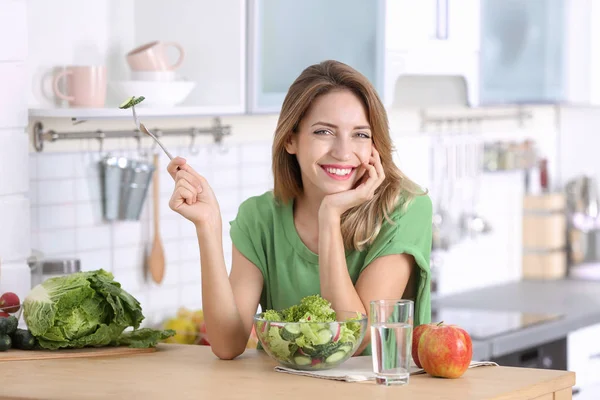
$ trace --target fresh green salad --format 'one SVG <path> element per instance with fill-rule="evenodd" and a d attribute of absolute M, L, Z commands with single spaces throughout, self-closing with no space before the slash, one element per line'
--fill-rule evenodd
<path fill-rule="evenodd" d="M 364 318 L 360 313 L 349 313 L 342 321 L 338 321 L 338 317 L 328 301 L 316 294 L 302 299 L 300 304 L 292 306 L 281 311 L 267 310 L 260 315 L 265 321 L 257 322 L 257 333 L 273 356 L 281 361 L 301 367 L 313 367 L 318 368 L 323 364 L 336 365 L 353 355 L 360 343 L 362 326 L 360 320 Z"/>

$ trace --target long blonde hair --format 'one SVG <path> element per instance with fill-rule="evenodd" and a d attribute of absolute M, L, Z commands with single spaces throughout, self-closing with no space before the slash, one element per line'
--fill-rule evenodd
<path fill-rule="evenodd" d="M 374 87 L 363 75 L 348 65 L 337 61 L 328 60 L 307 67 L 291 85 L 283 103 L 275 133 L 272 149 L 272 167 L 274 179 L 274 196 L 277 201 L 286 203 L 302 194 L 303 190 L 300 167 L 295 155 L 287 153 L 285 146 L 290 135 L 296 134 L 299 125 L 315 98 L 333 90 L 346 89 L 352 91 L 364 104 L 371 129 L 374 146 L 379 152 L 386 179 L 376 190 L 372 199 L 347 211 L 342 215 L 341 228 L 345 248 L 360 250 L 374 241 L 380 231 L 384 218 L 389 219 L 389 215 L 398 205 L 400 199 L 405 208 L 414 196 L 426 193 L 420 187 L 405 176 L 395 164 L 393 160 L 393 146 L 390 136 L 386 111 Z"/>

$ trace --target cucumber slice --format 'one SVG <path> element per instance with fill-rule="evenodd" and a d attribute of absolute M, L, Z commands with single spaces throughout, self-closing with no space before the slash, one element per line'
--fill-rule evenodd
<path fill-rule="evenodd" d="M 347 353 L 343 351 L 337 351 L 326 358 L 325 362 L 329 364 L 334 364 L 340 361 L 345 357 L 347 356 Z"/>
<path fill-rule="evenodd" d="M 281 331 L 281 335 L 284 340 L 292 341 L 299 337 L 301 333 L 299 326 L 295 324 L 287 324 L 289 325 L 285 325 Z"/>
<path fill-rule="evenodd" d="M 300 326 L 297 324 L 288 324 L 284 326 L 284 329 L 288 331 L 290 333 L 296 335 L 300 335 L 301 331 Z"/>
<path fill-rule="evenodd" d="M 326 344 L 326 343 L 330 342 L 333 336 L 333 335 L 330 329 L 326 328 L 327 329 L 321 329 L 317 334 L 318 339 L 315 343 L 315 344 L 320 345 Z"/>
<path fill-rule="evenodd" d="M 314 348 L 309 346 L 305 346 L 305 347 L 300 348 L 301 352 L 308 356 L 313 357 L 319 354 L 319 350 L 318 348 Z"/>
<path fill-rule="evenodd" d="M 140 103 L 146 98 L 143 96 L 138 97 L 132 96 L 124 101 L 119 107 L 121 109 L 127 109 Z"/>
<path fill-rule="evenodd" d="M 119 108 L 123 109 L 128 108 L 129 108 L 131 103 L 134 101 L 135 97 L 136 96 L 132 96 L 132 97 L 127 98 L 124 102 L 120 104 Z"/>
<path fill-rule="evenodd" d="M 332 354 L 340 350 L 341 345 L 342 344 L 333 342 L 329 342 L 329 343 L 322 345 L 315 346 L 316 351 L 318 356 L 324 359 L 331 355 Z"/>
<path fill-rule="evenodd" d="M 339 351 L 344 351 L 346 353 L 350 352 L 352 350 L 352 346 L 348 344 L 343 344 L 345 345 L 340 346 Z"/>
<path fill-rule="evenodd" d="M 309 357 L 300 355 L 298 355 L 294 357 L 294 363 L 300 366 L 304 366 L 311 365 L 312 361 L 313 360 Z"/>

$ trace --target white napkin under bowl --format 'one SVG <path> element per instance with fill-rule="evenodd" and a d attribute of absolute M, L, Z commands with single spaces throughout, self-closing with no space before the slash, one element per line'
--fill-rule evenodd
<path fill-rule="evenodd" d="M 297 375 L 333 380 L 349 382 L 362 382 L 375 380 L 375 374 L 373 371 L 372 356 L 358 356 L 351 358 L 338 367 L 327 370 L 309 371 L 297 370 L 279 365 L 275 367 L 275 371 Z M 485 366 L 498 366 L 498 363 L 487 361 L 471 361 L 469 368 Z M 423 369 L 417 367 L 411 359 L 410 371 L 410 375 L 426 374 Z"/>

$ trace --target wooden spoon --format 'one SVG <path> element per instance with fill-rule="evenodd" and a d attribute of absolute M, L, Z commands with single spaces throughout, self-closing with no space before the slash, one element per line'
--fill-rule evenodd
<path fill-rule="evenodd" d="M 160 220 L 159 203 L 160 196 L 159 183 L 159 155 L 155 153 L 153 162 L 155 169 L 153 177 L 153 208 L 154 230 L 154 238 L 150 254 L 148 260 L 148 267 L 153 281 L 160 284 L 163 280 L 165 267 L 165 260 L 164 251 L 160 235 L 159 220 Z"/>

